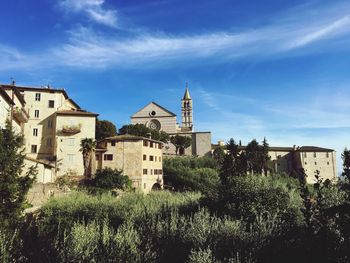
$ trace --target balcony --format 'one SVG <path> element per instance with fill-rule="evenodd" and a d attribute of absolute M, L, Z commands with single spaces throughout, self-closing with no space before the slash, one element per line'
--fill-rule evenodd
<path fill-rule="evenodd" d="M 21 123 L 26 122 L 24 123 L 28 122 L 29 116 L 29 114 L 24 110 L 26 109 L 22 108 L 16 106 L 16 107 L 13 108 L 13 116 L 17 121 Z"/>
<path fill-rule="evenodd" d="M 78 133 L 81 132 L 81 124 L 77 125 L 66 125 L 62 126 L 62 128 L 61 133 L 65 135 L 73 135 Z"/>

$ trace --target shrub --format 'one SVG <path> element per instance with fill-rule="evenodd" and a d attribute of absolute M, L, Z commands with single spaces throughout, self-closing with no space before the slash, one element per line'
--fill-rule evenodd
<path fill-rule="evenodd" d="M 105 168 L 101 170 L 97 170 L 96 175 L 95 173 L 95 178 L 91 180 L 90 185 L 94 187 L 110 190 L 113 189 L 119 189 L 123 190 L 130 189 L 131 187 L 131 181 L 128 176 L 124 175 L 122 171 L 120 170 L 108 168 Z"/>
<path fill-rule="evenodd" d="M 249 222 L 253 222 L 257 215 L 268 213 L 274 215 L 278 214 L 282 219 L 290 224 L 301 224 L 303 220 L 303 217 L 300 211 L 302 207 L 302 202 L 298 188 L 298 183 L 295 179 L 281 175 L 264 176 L 248 175 L 249 176 L 233 177 L 230 184 L 221 186 L 220 190 L 218 203 L 212 203 L 213 209 L 221 213 L 232 216 L 236 218 L 243 218 Z"/>

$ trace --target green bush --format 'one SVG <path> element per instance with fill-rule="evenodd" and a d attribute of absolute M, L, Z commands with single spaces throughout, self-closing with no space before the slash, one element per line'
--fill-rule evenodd
<path fill-rule="evenodd" d="M 247 176 L 233 177 L 230 184 L 221 186 L 218 201 L 213 203 L 214 202 L 207 201 L 212 205 L 213 209 L 223 214 L 238 218 L 242 218 L 248 222 L 253 222 L 257 216 L 267 213 L 272 216 L 278 214 L 286 223 L 299 225 L 303 223 L 303 216 L 300 211 L 302 207 L 302 201 L 299 192 L 298 185 L 298 181 L 289 177 L 281 175 L 262 176 L 248 175 Z"/>
<path fill-rule="evenodd" d="M 131 187 L 131 180 L 125 175 L 122 174 L 124 173 L 120 170 L 108 168 L 103 168 L 105 169 L 97 170 L 97 171 L 95 175 L 95 178 L 91 180 L 90 184 L 91 186 L 103 189 L 111 190 L 112 189 L 120 189 L 124 190 L 132 188 Z"/>

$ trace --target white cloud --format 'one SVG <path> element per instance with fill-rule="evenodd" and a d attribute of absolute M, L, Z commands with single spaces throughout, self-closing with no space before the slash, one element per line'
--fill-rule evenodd
<path fill-rule="evenodd" d="M 160 33 L 151 33 L 145 34 L 137 33 L 132 36 L 122 37 L 118 34 L 103 34 L 84 27 L 79 27 L 69 32 L 68 39 L 47 50 L 41 51 L 35 54 L 27 54 L 33 67 L 66 66 L 77 68 L 87 68 L 92 69 L 114 67 L 155 67 L 179 61 L 193 63 L 206 59 L 210 59 L 210 63 L 216 63 L 224 61 L 233 61 L 243 59 L 272 59 L 279 56 L 293 56 L 299 52 L 306 53 L 332 51 L 336 48 L 335 43 L 337 39 L 346 40 L 343 44 L 339 40 L 339 47 L 348 49 L 350 40 L 350 5 L 343 5 L 339 6 L 335 5 L 326 6 L 315 14 L 306 16 L 300 9 L 298 14 L 287 14 L 293 18 L 282 17 L 258 28 L 238 30 L 234 32 L 229 31 L 223 32 L 213 32 L 205 34 L 179 35 Z M 116 26 L 117 19 L 115 11 L 103 8 L 104 0 L 61 0 L 61 5 L 65 10 L 73 12 L 83 12 L 96 22 L 111 26 Z M 315 47 L 320 43 L 324 45 Z M 296 19 L 299 15 L 301 19 Z"/>
<path fill-rule="evenodd" d="M 104 0 L 62 0 L 59 5 L 64 8 L 68 12 L 81 12 L 86 14 L 89 18 L 98 23 L 108 26 L 116 28 L 117 26 L 117 14 L 116 10 L 103 9 Z"/>
<path fill-rule="evenodd" d="M 291 49 L 301 47 L 309 44 L 316 41 L 327 38 L 336 36 L 337 35 L 348 33 L 350 29 L 350 15 L 346 15 L 346 16 L 334 21 L 331 23 L 319 28 L 312 31 L 306 34 L 296 38 L 296 39 L 287 47 Z"/>
<path fill-rule="evenodd" d="M 64 58 L 65 64 L 76 67 L 84 67 L 88 65 L 96 67 L 121 66 L 132 66 L 136 64 L 152 62 L 160 63 L 169 61 L 198 59 L 211 57 L 215 60 L 234 60 L 251 57 L 258 58 L 268 58 L 280 55 L 284 56 L 299 50 L 310 52 L 321 52 L 322 48 L 307 48 L 322 41 L 333 40 L 339 37 L 350 35 L 350 15 L 342 16 L 332 14 L 322 13 L 323 16 L 319 16 L 313 21 L 300 21 L 284 24 L 276 23 L 252 30 L 247 29 L 240 32 L 216 32 L 198 35 L 187 35 L 151 34 L 143 34 L 128 38 L 121 38 L 117 35 L 103 36 L 85 28 L 79 28 L 75 31 L 71 31 L 69 41 L 54 49 L 54 53 Z"/>

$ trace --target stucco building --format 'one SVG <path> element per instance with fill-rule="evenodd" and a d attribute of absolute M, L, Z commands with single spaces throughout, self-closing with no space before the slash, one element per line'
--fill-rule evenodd
<path fill-rule="evenodd" d="M 163 187 L 163 183 L 162 152 L 163 144 L 162 142 L 143 137 L 127 135 L 121 135 L 104 139 L 98 142 L 98 146 L 96 150 L 96 169 L 109 168 L 121 170 L 131 179 L 133 187 L 141 189 L 143 192 L 147 193 L 155 189 L 159 189 Z"/>
<path fill-rule="evenodd" d="M 186 87 L 185 93 L 181 101 L 182 124 L 181 126 L 177 123 L 176 114 L 154 102 L 151 102 L 131 116 L 131 123 L 136 124 L 140 123 L 150 128 L 159 130 L 160 131 L 164 131 L 171 136 L 178 135 L 191 137 L 192 141 L 192 144 L 189 148 L 185 149 L 185 155 L 203 156 L 209 154 L 211 150 L 211 132 L 199 132 L 194 130 L 193 113 L 193 102 L 189 92 L 188 87 Z M 175 146 L 169 143 L 165 145 L 163 153 L 166 155 L 176 155 Z"/>
<path fill-rule="evenodd" d="M 283 173 L 290 174 L 295 171 L 299 171 L 303 168 L 305 172 L 307 183 L 311 184 L 315 183 L 316 178 L 315 177 L 316 171 L 320 171 L 320 175 L 323 179 L 336 180 L 337 177 L 336 150 L 312 146 L 303 146 L 299 147 L 295 146 L 291 147 L 277 147 L 271 146 L 269 149 L 269 155 L 272 166 L 272 171 L 278 173 Z M 225 149 L 225 145 L 221 142 L 213 146 L 213 150 L 219 146 Z M 239 146 L 241 151 L 245 151 L 246 147 L 244 146 Z"/>
<path fill-rule="evenodd" d="M 81 140 L 85 138 L 95 138 L 95 123 L 97 114 L 82 110 L 79 105 L 70 98 L 64 89 L 55 89 L 48 87 L 31 87 L 17 86 L 13 83 L 12 85 L 0 85 L 2 97 L 0 110 L 6 110 L 6 105 L 3 105 L 4 95 L 5 91 L 12 101 L 12 105 L 8 111 L 8 118 L 16 129 L 24 134 L 25 142 L 25 152 L 27 157 L 25 161 L 26 168 L 32 165 L 37 165 L 38 171 L 37 182 L 53 182 L 57 176 L 69 173 L 78 175 L 82 175 L 84 170 L 83 165 L 82 155 L 79 150 Z M 0 126 L 5 121 L 1 118 Z"/>

